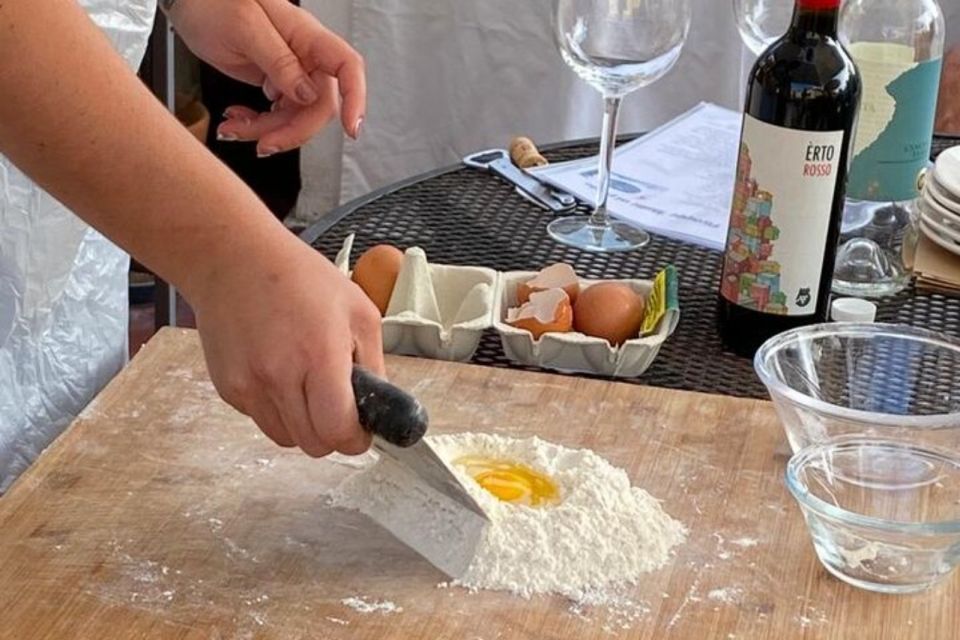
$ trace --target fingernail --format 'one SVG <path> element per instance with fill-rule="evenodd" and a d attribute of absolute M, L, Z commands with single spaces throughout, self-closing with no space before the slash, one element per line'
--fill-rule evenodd
<path fill-rule="evenodd" d="M 280 152 L 280 149 L 276 147 L 268 147 L 257 150 L 257 158 L 266 158 L 276 154 L 276 153 Z"/>
<path fill-rule="evenodd" d="M 236 141 L 239 139 L 237 135 L 233 133 L 226 133 L 218 131 L 216 137 L 218 141 L 224 141 L 229 142 Z"/>
<path fill-rule="evenodd" d="M 352 136 L 355 140 L 359 138 L 361 131 L 362 125 L 364 121 L 363 116 L 357 119 L 353 132 Z"/>
<path fill-rule="evenodd" d="M 252 122 L 251 118 L 243 112 L 236 112 L 233 108 L 229 108 L 223 112 L 223 118 L 226 120 L 233 120 L 234 122 L 238 122 L 245 126 L 249 126 Z M 222 126 L 227 123 L 223 122 L 219 124 Z"/>
<path fill-rule="evenodd" d="M 318 99 L 318 95 L 308 81 L 304 80 L 296 87 L 296 94 L 299 100 L 310 105 Z"/>

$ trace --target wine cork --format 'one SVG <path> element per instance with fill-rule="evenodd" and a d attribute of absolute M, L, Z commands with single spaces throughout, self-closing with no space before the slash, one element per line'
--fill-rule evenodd
<path fill-rule="evenodd" d="M 511 159 L 516 165 L 522 169 L 547 165 L 548 161 L 542 156 L 534 143 L 530 138 L 519 136 L 512 139 L 509 149 Z"/>

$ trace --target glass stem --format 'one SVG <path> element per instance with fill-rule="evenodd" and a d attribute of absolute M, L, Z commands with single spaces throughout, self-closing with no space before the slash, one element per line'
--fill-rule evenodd
<path fill-rule="evenodd" d="M 607 204 L 609 192 L 619 115 L 622 97 L 604 96 L 604 108 L 603 127 L 599 159 L 598 184 L 596 202 L 596 206 L 590 220 L 591 225 L 606 227 L 610 221 L 607 212 Z"/>

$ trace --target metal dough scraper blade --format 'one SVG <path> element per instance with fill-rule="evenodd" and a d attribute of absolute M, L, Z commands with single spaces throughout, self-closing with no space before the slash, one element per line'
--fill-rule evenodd
<path fill-rule="evenodd" d="M 451 470 L 423 438 L 428 424 L 427 412 L 413 396 L 355 366 L 352 381 L 361 425 L 374 435 L 373 447 L 381 456 L 381 464 L 391 466 L 391 476 L 399 479 L 399 486 L 406 496 L 402 503 L 390 502 L 371 517 L 439 569 L 454 578 L 462 576 L 469 565 L 489 520 L 483 509 L 465 489 Z"/>

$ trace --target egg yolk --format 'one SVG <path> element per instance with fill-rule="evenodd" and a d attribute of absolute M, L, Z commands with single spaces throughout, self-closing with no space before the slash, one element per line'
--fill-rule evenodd
<path fill-rule="evenodd" d="M 559 502 L 559 491 L 555 483 L 547 476 L 524 465 L 508 461 L 491 459 L 478 456 L 464 456 L 453 462 L 464 469 L 484 489 L 503 502 L 537 507 Z"/>

